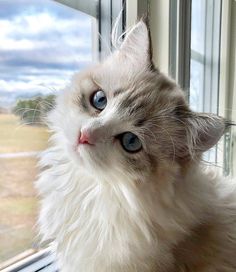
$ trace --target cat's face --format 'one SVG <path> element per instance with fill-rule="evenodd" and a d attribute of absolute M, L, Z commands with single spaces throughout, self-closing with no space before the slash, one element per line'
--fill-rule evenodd
<path fill-rule="evenodd" d="M 89 172 L 95 174 L 107 173 L 109 176 L 124 175 L 140 179 L 144 178 L 157 171 L 159 167 L 175 163 L 180 164 L 184 161 L 190 161 L 209 148 L 215 143 L 224 131 L 223 121 L 215 116 L 197 115 L 190 111 L 185 101 L 183 93 L 173 81 L 153 68 L 150 51 L 149 36 L 145 23 L 140 21 L 127 36 L 120 49 L 102 63 L 91 69 L 75 75 L 69 88 L 59 96 L 55 110 L 51 113 L 51 119 L 56 131 L 56 141 L 67 153 L 69 157 Z"/>

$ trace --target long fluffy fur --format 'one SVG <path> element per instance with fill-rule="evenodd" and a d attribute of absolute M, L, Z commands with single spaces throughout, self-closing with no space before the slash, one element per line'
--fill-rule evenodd
<path fill-rule="evenodd" d="M 234 256 L 236 248 L 236 183 L 218 176 L 214 170 L 204 168 L 200 162 L 201 154 L 215 144 L 223 133 L 225 128 L 223 119 L 212 115 L 197 114 L 190 111 L 186 103 L 182 92 L 174 82 L 153 68 L 149 54 L 148 30 L 143 22 L 139 22 L 127 36 L 120 49 L 100 66 L 75 76 L 70 86 L 58 98 L 56 107 L 49 116 L 49 125 L 54 134 L 51 140 L 52 147 L 43 154 L 40 165 L 44 169 L 36 185 L 41 199 L 41 211 L 39 217 L 40 231 L 44 240 L 54 240 L 61 271 L 72 272 L 185 272 L 231 272 L 236 271 L 236 260 Z M 143 153 L 132 156 L 125 154 L 110 138 L 113 134 L 133 128 L 143 141 Z M 82 161 L 78 157 L 74 145 L 79 129 L 84 126 L 90 126 L 103 139 L 98 148 L 91 151 L 82 149 L 80 154 Z M 84 105 L 84 97 L 98 87 L 106 90 L 111 104 L 99 117 L 88 105 Z M 137 122 L 138 126 L 131 126 L 130 121 Z M 116 98 L 112 96 L 115 90 L 118 94 Z"/>

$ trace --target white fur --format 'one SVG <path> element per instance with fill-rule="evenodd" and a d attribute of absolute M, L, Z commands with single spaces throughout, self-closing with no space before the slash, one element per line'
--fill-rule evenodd
<path fill-rule="evenodd" d="M 54 240 L 57 246 L 56 250 L 61 270 L 65 272 L 172 272 L 180 271 L 211 272 L 221 271 L 228 272 L 235 271 L 236 261 L 233 265 L 232 250 L 236 250 L 236 200 L 236 183 L 220 178 L 210 170 L 204 169 L 198 161 L 192 161 L 186 168 L 174 161 L 158 161 L 159 167 L 158 171 L 147 176 L 131 171 L 124 165 L 121 147 L 112 142 L 111 135 L 116 135 L 120 132 L 134 129 L 128 121 L 120 120 L 116 111 L 117 105 L 115 101 L 98 117 L 92 117 L 80 111 L 72 101 L 79 89 L 89 89 L 93 84 L 88 80 L 75 77 L 68 89 L 57 98 L 57 108 L 51 112 L 49 119 L 50 127 L 54 134 L 52 138 L 52 147 L 43 154 L 40 164 L 44 170 L 36 184 L 41 200 L 41 209 L 39 219 L 40 231 L 44 240 Z M 120 52 L 116 53 L 109 59 L 96 71 L 94 80 L 99 77 L 100 83 L 107 91 L 107 96 L 122 83 L 126 84 L 132 76 L 145 72 L 148 60 L 147 56 L 148 44 L 146 40 L 148 35 L 147 30 L 143 23 L 139 23 L 131 34 L 131 40 L 126 39 Z M 201 269 L 187 270 L 182 262 L 178 264 L 174 251 L 181 241 L 191 236 L 191 232 L 195 227 L 212 221 L 212 218 L 221 225 L 214 235 L 219 238 L 216 245 L 217 251 L 224 246 L 224 252 L 218 255 L 214 262 Z M 81 146 L 77 151 L 76 141 L 80 130 L 85 127 L 95 130 L 100 140 L 98 147 L 94 147 L 93 151 Z M 142 47 L 132 52 L 133 43 L 139 43 Z M 231 263 L 227 265 L 227 254 Z M 231 235 L 230 239 L 226 237 L 226 233 Z"/>
<path fill-rule="evenodd" d="M 183 180 L 170 181 L 161 188 L 144 184 L 136 184 L 123 175 L 98 177 L 95 172 L 90 175 L 68 160 L 62 149 L 49 151 L 42 161 L 42 165 L 54 165 L 39 178 L 37 186 L 44 197 L 39 221 L 44 239 L 55 239 L 59 246 L 58 251 L 59 257 L 63 271 L 104 272 L 113 271 L 121 272 L 148 271 L 168 271 L 168 266 L 172 266 L 171 248 L 181 240 L 190 231 L 191 227 L 205 221 L 209 215 L 216 215 L 229 220 L 234 214 L 227 214 L 226 208 L 236 211 L 235 195 L 236 191 L 235 183 L 230 184 L 217 177 L 204 172 L 199 167 L 191 167 Z M 178 176 L 178 169 L 176 169 L 174 174 Z M 222 271 L 232 271 L 230 270 L 218 270 Z M 152 265 L 156 270 L 152 270 Z"/>

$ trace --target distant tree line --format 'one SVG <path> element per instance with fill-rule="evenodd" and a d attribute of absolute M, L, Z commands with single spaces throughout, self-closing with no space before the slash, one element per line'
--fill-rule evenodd
<path fill-rule="evenodd" d="M 54 107 L 55 101 L 55 96 L 53 95 L 47 95 L 49 96 L 39 97 L 34 97 L 36 98 L 22 100 L 18 100 L 16 105 L 13 110 L 13 113 L 18 116 L 19 116 L 22 121 L 27 124 L 34 125 L 43 125 L 45 122 L 45 118 L 48 112 Z"/>

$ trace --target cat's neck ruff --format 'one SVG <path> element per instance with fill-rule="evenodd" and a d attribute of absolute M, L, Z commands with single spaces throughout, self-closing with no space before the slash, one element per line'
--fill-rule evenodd
<path fill-rule="evenodd" d="M 139 254 L 138 249 L 146 247 L 146 252 L 150 259 L 151 250 L 158 255 L 158 249 L 162 250 L 178 242 L 199 220 L 199 216 L 209 196 L 210 191 L 205 190 L 205 196 L 201 193 L 201 199 L 196 200 L 201 189 L 201 180 L 203 179 L 196 167 L 187 172 L 185 176 L 178 180 L 150 182 L 149 186 L 130 180 L 124 180 L 124 176 L 120 175 L 106 176 L 97 176 L 77 166 L 63 155 L 62 151 L 58 152 L 54 149 L 44 155 L 41 164 L 51 166 L 38 181 L 39 192 L 44 196 L 43 207 L 39 221 L 44 239 L 55 239 L 58 244 L 58 253 L 63 246 L 64 258 L 71 258 L 71 254 L 83 248 L 81 259 L 87 260 L 88 256 L 97 256 L 103 252 L 110 252 L 110 259 L 117 257 L 121 259 L 132 258 L 132 249 L 137 248 L 135 255 Z M 105 262 L 106 256 L 99 256 L 101 262 Z M 194 205 L 190 204 L 195 198 Z M 198 218 L 194 218 L 197 213 Z"/>

